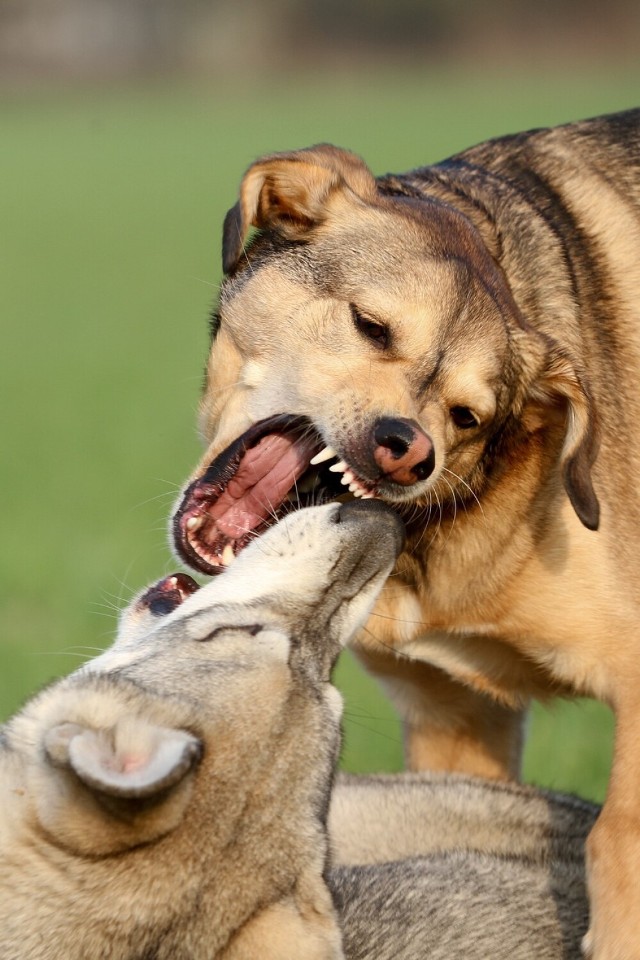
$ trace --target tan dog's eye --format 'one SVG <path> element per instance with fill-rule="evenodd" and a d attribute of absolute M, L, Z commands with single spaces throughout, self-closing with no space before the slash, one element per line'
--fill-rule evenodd
<path fill-rule="evenodd" d="M 450 414 L 453 421 L 456 426 L 461 429 L 469 429 L 479 425 L 479 421 L 473 413 L 468 407 L 460 406 L 455 406 L 450 409 Z"/>
<path fill-rule="evenodd" d="M 360 333 L 364 336 L 380 349 L 387 349 L 390 342 L 390 335 L 388 327 L 363 315 L 352 303 L 350 308 L 354 324 Z"/>

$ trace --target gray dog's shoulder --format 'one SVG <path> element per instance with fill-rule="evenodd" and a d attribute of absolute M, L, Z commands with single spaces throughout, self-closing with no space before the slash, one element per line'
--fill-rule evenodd
<path fill-rule="evenodd" d="M 329 821 L 335 860 L 339 864 L 370 864 L 458 849 L 465 849 L 502 855 L 513 854 L 544 863 L 556 858 L 582 862 L 586 838 L 599 812 L 598 807 L 578 798 L 511 783 L 494 782 L 452 774 L 409 773 L 390 776 L 339 777 L 333 795 Z"/>
<path fill-rule="evenodd" d="M 407 960 L 428 956 L 430 960 L 449 960 L 453 957 L 469 960 L 560 960 L 579 960 L 581 938 L 587 928 L 587 906 L 583 872 L 578 864 L 556 861 L 547 869 L 523 858 L 453 851 L 447 854 L 375 866 L 336 868 L 331 875 L 331 885 L 343 919 L 345 953 L 350 960 Z"/>

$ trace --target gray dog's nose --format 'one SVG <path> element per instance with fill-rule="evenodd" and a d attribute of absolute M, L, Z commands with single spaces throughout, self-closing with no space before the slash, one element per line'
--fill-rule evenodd
<path fill-rule="evenodd" d="M 406 532 L 404 523 L 394 510 L 382 500 L 373 498 L 364 500 L 354 500 L 341 504 L 335 518 L 335 522 L 346 523 L 353 521 L 362 523 L 368 521 L 374 523 L 378 529 L 383 525 L 394 529 L 398 555 L 402 550 L 406 540 Z"/>
<path fill-rule="evenodd" d="M 375 423 L 373 433 L 374 448 L 373 453 L 374 461 L 385 476 L 400 485 L 407 486 L 426 478 L 432 473 L 435 466 L 435 453 L 432 441 L 415 421 L 402 418 L 382 417 Z"/>

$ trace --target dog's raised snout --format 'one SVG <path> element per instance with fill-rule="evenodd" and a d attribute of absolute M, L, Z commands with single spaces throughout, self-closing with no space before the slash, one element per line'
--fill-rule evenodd
<path fill-rule="evenodd" d="M 403 486 L 408 486 L 429 476 L 435 467 L 435 451 L 430 437 L 412 420 L 401 418 L 382 417 L 375 423 L 373 433 L 373 457 L 376 464 L 386 477 Z"/>
<path fill-rule="evenodd" d="M 335 522 L 343 523 L 353 521 L 360 523 L 371 522 L 378 530 L 385 526 L 394 531 L 396 542 L 397 555 L 401 552 L 404 546 L 406 538 L 405 526 L 400 517 L 384 501 L 376 499 L 350 501 L 340 505 L 335 517 Z"/>

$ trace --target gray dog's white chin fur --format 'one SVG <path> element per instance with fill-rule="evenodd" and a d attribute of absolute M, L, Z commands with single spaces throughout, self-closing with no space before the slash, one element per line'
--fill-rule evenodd
<path fill-rule="evenodd" d="M 184 615 L 219 604 L 242 604 L 273 596 L 286 597 L 293 604 L 314 606 L 314 599 L 324 590 L 341 543 L 345 536 L 345 527 L 331 522 L 331 518 L 341 507 L 337 502 L 289 514 L 246 547 L 225 571 L 185 601 L 170 617 L 177 619 Z M 352 600 L 343 604 L 340 627 L 340 641 L 345 645 L 366 620 L 395 559 L 390 557 L 388 563 L 365 585 Z"/>
<path fill-rule="evenodd" d="M 330 520 L 340 508 L 340 504 L 332 503 L 295 512 L 287 516 L 246 547 L 231 565 L 189 597 L 172 612 L 162 617 L 153 616 L 148 610 L 139 611 L 138 601 L 144 591 L 137 596 L 121 616 L 117 637 L 111 648 L 90 663 L 91 671 L 108 670 L 134 662 L 139 656 L 138 645 L 141 638 L 159 628 L 198 612 L 224 606 L 235 607 L 272 598 L 285 599 L 288 606 L 314 608 L 330 577 L 330 572 L 345 535 L 345 527 Z M 349 600 L 345 600 L 332 621 L 334 637 L 344 646 L 365 622 L 393 565 L 394 557 L 386 565 L 381 561 L 381 569 Z"/>

